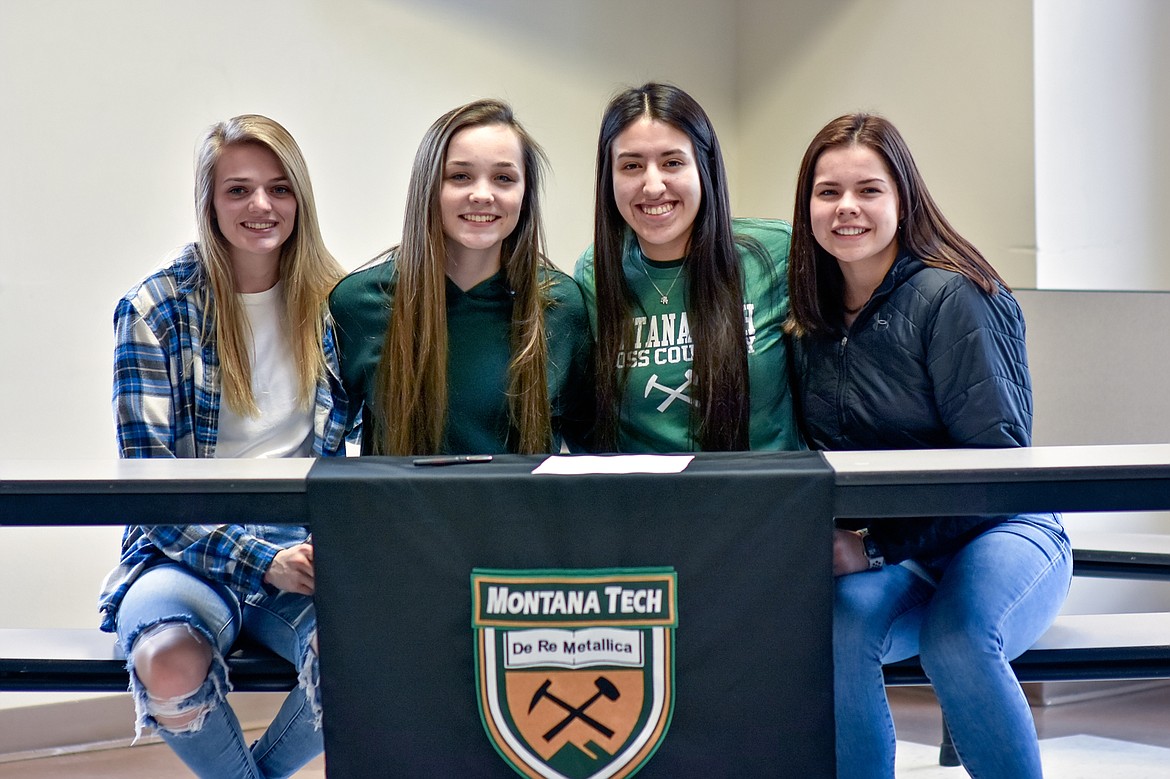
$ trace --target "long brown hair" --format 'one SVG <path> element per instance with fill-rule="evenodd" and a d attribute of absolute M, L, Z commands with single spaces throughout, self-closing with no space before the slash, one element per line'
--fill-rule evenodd
<path fill-rule="evenodd" d="M 621 396 L 629 372 L 617 367 L 619 354 L 630 347 L 633 337 L 630 313 L 636 301 L 621 267 L 628 229 L 615 200 L 613 184 L 613 145 L 618 135 L 643 116 L 669 125 L 686 134 L 692 143 L 703 195 L 693 226 L 684 261 L 688 277 L 688 314 L 694 344 L 693 385 L 697 403 L 692 409 L 693 436 L 703 450 L 736 450 L 748 448 L 750 403 L 743 307 L 743 275 L 732 226 L 726 171 L 717 135 L 707 114 L 691 96 L 674 85 L 649 83 L 620 93 L 611 100 L 603 115 L 597 148 L 594 250 L 598 337 L 597 352 L 597 427 L 600 446 L 616 449 Z"/>
<path fill-rule="evenodd" d="M 544 310 L 549 304 L 542 218 L 539 195 L 546 156 L 516 119 L 510 106 L 500 100 L 477 100 L 444 114 L 426 131 L 415 157 L 409 184 L 401 245 L 387 251 L 395 265 L 392 309 L 376 380 L 376 397 L 372 402 L 380 418 L 374 436 L 373 451 L 378 454 L 402 455 L 435 453 L 443 447 L 448 405 L 447 369 L 448 343 L 446 308 L 446 253 L 440 205 L 443 166 L 451 140 L 458 132 L 471 127 L 500 124 L 517 133 L 523 152 L 525 190 L 517 227 L 503 242 L 500 261 L 514 299 L 510 338 L 512 354 L 508 369 L 508 402 L 512 426 L 519 432 L 514 449 L 522 453 L 548 452 L 553 442 L 547 380 L 547 351 Z"/>
<path fill-rule="evenodd" d="M 979 251 L 952 227 L 931 196 L 905 141 L 893 124 L 883 117 L 864 113 L 843 115 L 830 122 L 813 138 L 802 160 L 797 183 L 789 265 L 790 317 L 785 328 L 795 336 L 835 333 L 844 320 L 844 279 L 836 259 L 819 245 L 812 232 L 810 206 L 816 166 L 822 154 L 829 149 L 856 145 L 871 149 L 882 159 L 894 180 L 900 204 L 899 250 L 908 252 L 929 265 L 962 274 L 991 296 L 1007 285 Z"/>
<path fill-rule="evenodd" d="M 285 128 L 270 118 L 246 113 L 211 126 L 196 149 L 195 194 L 199 259 L 206 279 L 205 316 L 209 319 L 219 356 L 223 396 L 229 407 L 243 416 L 259 413 L 252 390 L 251 367 L 248 358 L 248 325 L 236 293 L 236 285 L 230 257 L 230 246 L 219 228 L 214 210 L 215 168 L 225 148 L 238 144 L 254 144 L 272 151 L 280 163 L 298 204 L 293 231 L 281 248 L 279 260 L 291 349 L 297 370 L 301 406 L 308 408 L 314 399 L 316 382 L 325 369 L 323 346 L 325 298 L 344 272 L 323 243 L 307 166 L 298 145 Z"/>

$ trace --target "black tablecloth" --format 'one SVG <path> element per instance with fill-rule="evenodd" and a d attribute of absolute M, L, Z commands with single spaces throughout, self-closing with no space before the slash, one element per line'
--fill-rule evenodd
<path fill-rule="evenodd" d="M 674 570 L 677 583 L 673 715 L 660 746 L 638 774 L 645 777 L 833 776 L 834 772 L 831 660 L 831 530 L 833 474 L 817 454 L 700 454 L 680 475 L 531 475 L 541 457 L 497 457 L 493 463 L 433 468 L 415 467 L 406 457 L 318 461 L 309 474 L 308 492 L 315 547 L 327 769 L 330 776 L 507 777 L 516 773 L 493 747 L 480 716 L 470 582 L 473 569 L 516 571 L 649 568 Z"/>

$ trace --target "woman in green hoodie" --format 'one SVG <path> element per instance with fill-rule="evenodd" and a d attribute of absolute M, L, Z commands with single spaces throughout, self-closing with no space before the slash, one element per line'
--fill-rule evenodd
<path fill-rule="evenodd" d="M 343 379 L 351 410 L 351 427 L 360 408 L 363 421 L 362 452 L 389 455 L 558 452 L 564 439 L 575 449 L 590 426 L 592 387 L 589 380 L 591 343 L 581 291 L 570 277 L 555 269 L 545 256 L 539 192 L 545 159 L 542 151 L 515 118 L 509 105 L 497 100 L 479 100 L 445 113 L 428 129 L 417 152 L 411 174 L 401 243 L 340 281 L 329 298 L 336 324 Z"/>

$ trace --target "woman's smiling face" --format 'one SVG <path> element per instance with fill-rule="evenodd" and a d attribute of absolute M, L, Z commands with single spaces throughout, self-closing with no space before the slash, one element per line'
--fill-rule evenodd
<path fill-rule="evenodd" d="M 691 140 L 684 132 L 668 124 L 643 116 L 629 125 L 615 138 L 612 148 L 613 191 L 618 210 L 637 236 L 643 253 L 648 259 L 660 261 L 676 260 L 685 256 L 695 220 L 702 202 L 702 186 Z"/>
<path fill-rule="evenodd" d="M 501 123 L 468 127 L 459 131 L 451 138 L 445 157 L 440 195 L 441 217 L 449 257 L 461 255 L 465 252 L 495 256 L 497 262 L 503 241 L 516 229 L 524 202 L 525 186 L 524 154 L 520 138 L 512 128 Z"/>
<path fill-rule="evenodd" d="M 855 270 L 866 270 L 881 277 L 895 261 L 898 249 L 897 238 L 900 204 L 895 182 L 884 161 L 874 150 L 857 144 L 830 148 L 821 154 L 815 166 L 810 204 L 811 228 L 817 243 L 837 260 L 844 272 L 848 264 Z"/>
<path fill-rule="evenodd" d="M 234 262 L 260 260 L 278 264 L 281 247 L 294 231 L 296 224 L 297 201 L 288 177 L 274 152 L 259 143 L 237 143 L 224 147 L 215 166 L 215 187 L 213 203 L 217 226 L 230 246 L 230 252 Z"/>

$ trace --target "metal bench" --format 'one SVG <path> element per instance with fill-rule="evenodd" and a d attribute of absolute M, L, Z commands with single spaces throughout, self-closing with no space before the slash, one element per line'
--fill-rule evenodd
<path fill-rule="evenodd" d="M 1020 682 L 1170 679 L 1170 612 L 1119 614 L 1061 615 L 1032 648 L 1011 663 Z M 125 692 L 128 686 L 125 662 L 112 635 L 94 629 L 38 628 L 0 628 L 0 691 Z M 1078 576 L 1170 580 L 1170 538 L 1127 534 L 1092 534 L 1091 549 L 1074 549 L 1074 574 Z M 290 663 L 261 646 L 243 643 L 227 659 L 233 689 L 243 692 L 285 692 L 297 686 L 297 671 Z M 884 666 L 887 686 L 929 685 L 917 657 Z M 959 765 L 944 724 L 940 764 Z M 1140 546 L 1146 551 L 1131 551 Z"/>
<path fill-rule="evenodd" d="M 114 637 L 97 629 L 29 628 L 0 628 L 0 691 L 123 692 L 129 688 L 125 660 L 118 649 Z M 292 690 L 297 684 L 297 671 L 290 663 L 261 646 L 244 642 L 226 659 L 233 690 L 251 692 L 275 692 Z"/>
<path fill-rule="evenodd" d="M 1031 649 L 1011 663 L 1020 682 L 1123 680 L 1170 678 L 1170 612 L 1124 614 L 1061 615 Z M 885 665 L 884 670 L 887 685 L 900 686 L 930 684 L 916 657 Z"/>

